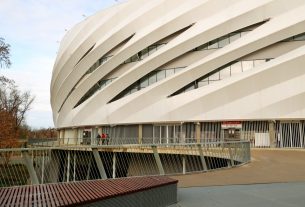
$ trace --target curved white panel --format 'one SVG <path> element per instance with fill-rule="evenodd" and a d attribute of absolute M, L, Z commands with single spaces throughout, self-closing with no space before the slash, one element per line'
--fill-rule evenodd
<path fill-rule="evenodd" d="M 53 72 L 51 87 L 51 102 L 55 126 L 59 128 L 92 125 L 168 122 L 212 120 L 246 120 L 303 119 L 305 114 L 305 71 L 302 67 L 305 63 L 305 39 L 291 39 L 297 41 L 291 50 L 285 50 L 280 56 L 264 57 L 272 60 L 235 75 L 230 73 L 230 77 L 200 88 L 173 96 L 170 96 L 189 84 L 218 70 L 226 65 L 239 61 L 250 60 L 243 58 L 255 54 L 273 54 L 262 52 L 268 47 L 268 51 L 279 50 L 289 44 L 281 41 L 305 32 L 305 2 L 301 0 L 292 0 L 288 5 L 286 0 L 257 0 L 253 1 L 235 0 L 192 0 L 188 1 L 178 0 L 169 1 L 163 0 L 152 1 L 132 0 L 93 15 L 71 29 L 62 41 Z M 183 70 L 143 88 L 139 88 L 132 94 L 120 98 L 117 96 L 144 77 L 149 76 L 156 70 L 161 70 L 175 66 L 183 66 Z M 252 29 L 245 35 L 223 47 L 199 52 L 192 49 L 206 43 L 210 44 L 218 38 L 234 34 L 238 31 L 244 31 L 246 27 Z M 124 63 L 128 58 L 138 54 L 144 49 L 166 40 L 166 45 L 139 61 Z M 107 56 L 111 57 L 90 73 L 86 71 L 101 58 Z M 100 80 L 113 80 L 99 90 L 94 88 Z M 78 104 L 89 90 L 90 95 Z"/>

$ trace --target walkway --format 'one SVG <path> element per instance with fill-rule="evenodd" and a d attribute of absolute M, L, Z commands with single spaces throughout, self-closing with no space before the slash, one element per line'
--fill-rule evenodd
<path fill-rule="evenodd" d="M 251 207 L 304 207 L 304 201 L 305 183 L 303 182 L 301 183 L 283 183 L 267 184 L 245 185 L 224 186 L 206 187 L 202 187 L 180 188 L 178 191 L 178 203 L 169 207 L 244 207 L 242 206 Z"/>
<path fill-rule="evenodd" d="M 179 187 L 210 186 L 228 185 L 245 184 L 272 183 L 295 182 L 300 182 L 305 181 L 305 150 L 291 149 L 251 149 L 252 160 L 251 163 L 240 167 L 224 170 L 220 170 L 212 172 L 195 174 L 189 175 L 173 176 L 171 177 L 179 180 Z"/>

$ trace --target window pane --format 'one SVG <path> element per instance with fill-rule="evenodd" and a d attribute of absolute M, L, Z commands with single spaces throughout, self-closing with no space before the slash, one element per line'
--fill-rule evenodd
<path fill-rule="evenodd" d="M 144 78 L 140 81 L 140 87 L 143 88 L 147 87 L 148 85 L 148 78 L 146 77 Z"/>
<path fill-rule="evenodd" d="M 204 80 L 197 82 L 198 86 L 198 88 L 201 87 L 208 85 L 208 79 L 204 79 Z"/>
<path fill-rule="evenodd" d="M 198 48 L 197 46 L 197 50 L 204 50 L 208 49 L 208 44 L 207 43 L 202 45 L 201 44 Z"/>
<path fill-rule="evenodd" d="M 149 51 L 149 55 L 153 54 L 157 49 L 155 45 L 151 46 L 148 47 Z"/>
<path fill-rule="evenodd" d="M 109 78 L 107 81 L 106 79 L 105 85 L 107 85 L 112 82 L 111 81 Z"/>
<path fill-rule="evenodd" d="M 243 31 L 242 33 L 241 31 L 241 36 L 243 36 L 249 33 L 251 31 Z"/>
<path fill-rule="evenodd" d="M 149 85 L 150 85 L 156 82 L 156 73 L 153 73 L 149 78 Z"/>
<path fill-rule="evenodd" d="M 142 59 L 146 58 L 148 55 L 148 48 L 146 48 L 142 50 Z"/>
<path fill-rule="evenodd" d="M 294 40 L 300 41 L 301 40 L 305 40 L 305 34 L 300 34 L 295 36 L 294 35 Z"/>
<path fill-rule="evenodd" d="M 254 60 L 254 65 L 255 67 L 262 64 L 263 63 L 265 63 L 265 60 Z"/>
<path fill-rule="evenodd" d="M 241 62 L 237 62 L 231 65 L 231 75 L 237 74 L 242 72 L 241 66 Z"/>
<path fill-rule="evenodd" d="M 185 89 L 185 92 L 195 89 L 195 84 L 194 83 L 192 84 Z"/>
<path fill-rule="evenodd" d="M 165 70 L 160 70 L 162 71 L 158 71 L 157 74 L 157 81 L 159 81 L 165 78 Z"/>
<path fill-rule="evenodd" d="M 135 92 L 139 90 L 136 88 L 135 88 L 130 90 L 130 94 L 134 93 Z"/>
<path fill-rule="evenodd" d="M 174 69 L 167 69 L 166 72 L 166 77 L 169 77 L 173 75 L 174 73 Z"/>
<path fill-rule="evenodd" d="M 230 67 L 229 66 L 225 68 L 220 71 L 220 79 L 225 79 L 231 76 Z"/>
<path fill-rule="evenodd" d="M 246 71 L 253 68 L 253 61 L 252 60 L 250 61 L 242 61 L 242 67 L 243 71 Z"/>
<path fill-rule="evenodd" d="M 180 72 L 183 68 L 180 67 L 178 68 L 173 69 L 175 70 L 175 74 L 176 73 Z"/>
<path fill-rule="evenodd" d="M 167 44 L 162 43 L 164 44 L 158 44 L 157 46 L 157 50 L 158 50 Z"/>
<path fill-rule="evenodd" d="M 217 72 L 209 76 L 209 81 L 216 81 L 220 80 L 219 76 L 219 72 Z"/>
<path fill-rule="evenodd" d="M 210 42 L 209 43 L 208 49 L 214 49 L 218 48 L 218 40 L 214 40 Z"/>
<path fill-rule="evenodd" d="M 234 34 L 230 34 L 230 43 L 231 43 L 236 40 L 240 38 L 240 33 L 232 33 Z"/>
<path fill-rule="evenodd" d="M 134 54 L 136 55 L 132 56 L 131 61 L 134 62 L 138 61 L 138 54 Z"/>
<path fill-rule="evenodd" d="M 219 38 L 219 47 L 221 48 L 229 44 L 229 40 L 228 36 L 224 36 L 224 37 Z"/>

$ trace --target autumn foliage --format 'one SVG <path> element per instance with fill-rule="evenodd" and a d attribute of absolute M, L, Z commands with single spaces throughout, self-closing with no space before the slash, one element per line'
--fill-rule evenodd
<path fill-rule="evenodd" d="M 0 111 L 0 148 L 11 148 L 18 147 L 19 145 L 18 138 L 19 134 L 15 124 L 13 116 L 9 113 L 5 111 L 1 110 Z"/>

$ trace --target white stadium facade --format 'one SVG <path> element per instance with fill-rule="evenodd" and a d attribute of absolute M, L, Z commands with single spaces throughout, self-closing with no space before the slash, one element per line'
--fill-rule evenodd
<path fill-rule="evenodd" d="M 54 67 L 51 85 L 51 102 L 55 126 L 60 131 L 59 135 L 61 139 L 76 138 L 95 138 L 97 134 L 105 133 L 109 134 L 111 144 L 138 143 L 200 143 L 224 140 L 249 140 L 252 147 L 305 147 L 305 0 L 150 0 L 130 0 L 99 12 L 76 25 L 67 33 L 62 41 Z"/>

